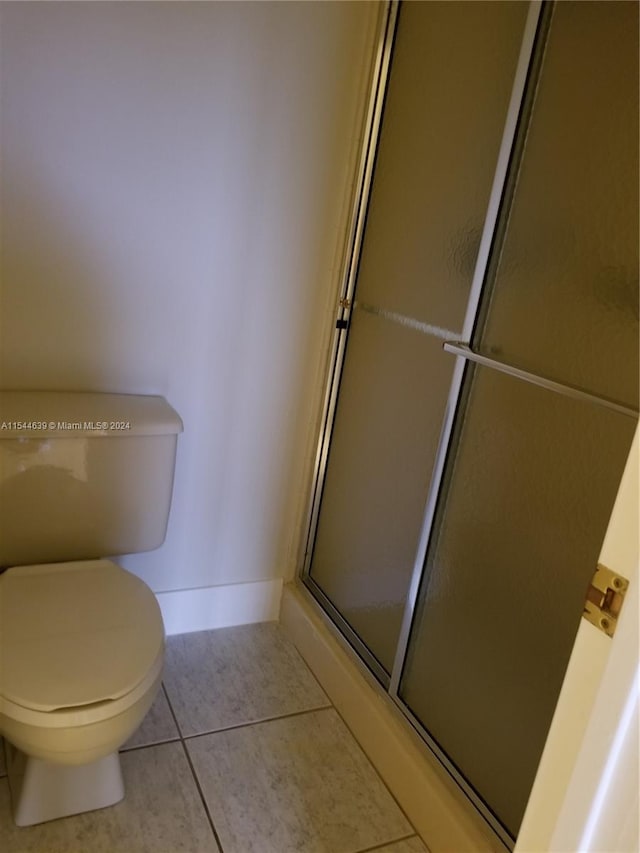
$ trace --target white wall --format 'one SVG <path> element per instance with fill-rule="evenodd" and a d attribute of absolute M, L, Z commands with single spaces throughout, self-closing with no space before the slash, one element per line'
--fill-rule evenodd
<path fill-rule="evenodd" d="M 0 296 L 0 387 L 163 393 L 184 418 L 168 538 L 161 550 L 123 560 L 157 591 L 233 583 L 291 575 L 305 465 L 327 320 L 335 291 L 342 221 L 348 197 L 375 11 L 370 3 L 111 3 L 1 3 L 2 189 L 3 251 Z"/>

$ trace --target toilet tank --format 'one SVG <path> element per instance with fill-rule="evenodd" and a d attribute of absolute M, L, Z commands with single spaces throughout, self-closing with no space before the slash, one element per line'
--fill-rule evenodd
<path fill-rule="evenodd" d="M 160 546 L 165 538 L 171 501 L 177 438 L 182 429 L 181 419 L 163 397 L 76 392 L 0 391 L 0 567 L 97 558 L 151 550 Z"/>

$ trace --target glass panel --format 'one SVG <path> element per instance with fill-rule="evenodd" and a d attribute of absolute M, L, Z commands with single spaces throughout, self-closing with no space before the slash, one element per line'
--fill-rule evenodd
<path fill-rule="evenodd" d="M 356 300 L 435 325 L 460 326 L 463 319 L 527 12 L 527 3 L 434 3 L 402 5 L 357 285 Z M 356 309 L 353 316 L 334 427 L 310 575 L 383 666 L 391 671 L 454 362 L 442 353 L 440 340 Z"/>
<path fill-rule="evenodd" d="M 592 575 L 634 431 L 635 420 L 596 405 L 576 401 L 485 368 L 476 368 L 444 508 L 438 510 L 438 536 L 430 548 L 400 690 L 402 699 L 512 833 L 517 834 L 580 619 L 587 586 Z"/>
<path fill-rule="evenodd" d="M 514 202 L 491 303 L 490 315 L 481 346 L 484 352 L 555 379 L 580 386 L 638 407 L 638 7 L 637 3 L 607 2 L 564 2 L 556 4 L 541 77 Z"/>
<path fill-rule="evenodd" d="M 311 576 L 389 673 L 392 666 L 406 594 L 414 562 L 430 478 L 453 367 L 453 359 L 442 352 L 439 341 L 414 330 L 356 311 L 352 322 L 311 569 Z"/>
<path fill-rule="evenodd" d="M 528 3 L 462 2 L 404 3 L 401 8 L 360 265 L 357 299 L 450 330 L 460 330 L 463 321 L 503 129 L 527 11 Z"/>

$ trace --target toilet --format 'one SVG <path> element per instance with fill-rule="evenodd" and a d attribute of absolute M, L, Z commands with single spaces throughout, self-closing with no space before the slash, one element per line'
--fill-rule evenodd
<path fill-rule="evenodd" d="M 143 581 L 114 562 L 112 556 L 153 550 L 164 542 L 171 501 L 177 438 L 183 427 L 180 418 L 163 397 L 72 392 L 0 391 L 0 734 L 4 736 L 13 814 L 16 825 L 26 826 L 112 805 L 124 797 L 118 750 L 138 728 L 160 688 L 164 657 L 164 627 L 156 597 Z"/>

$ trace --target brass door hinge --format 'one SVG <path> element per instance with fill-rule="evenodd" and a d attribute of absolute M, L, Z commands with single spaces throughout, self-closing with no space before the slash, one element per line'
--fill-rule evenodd
<path fill-rule="evenodd" d="M 624 600 L 628 586 L 628 580 L 612 571 L 602 564 L 598 564 L 587 593 L 583 615 L 585 619 L 596 626 L 610 637 L 614 635 L 618 619 Z"/>

